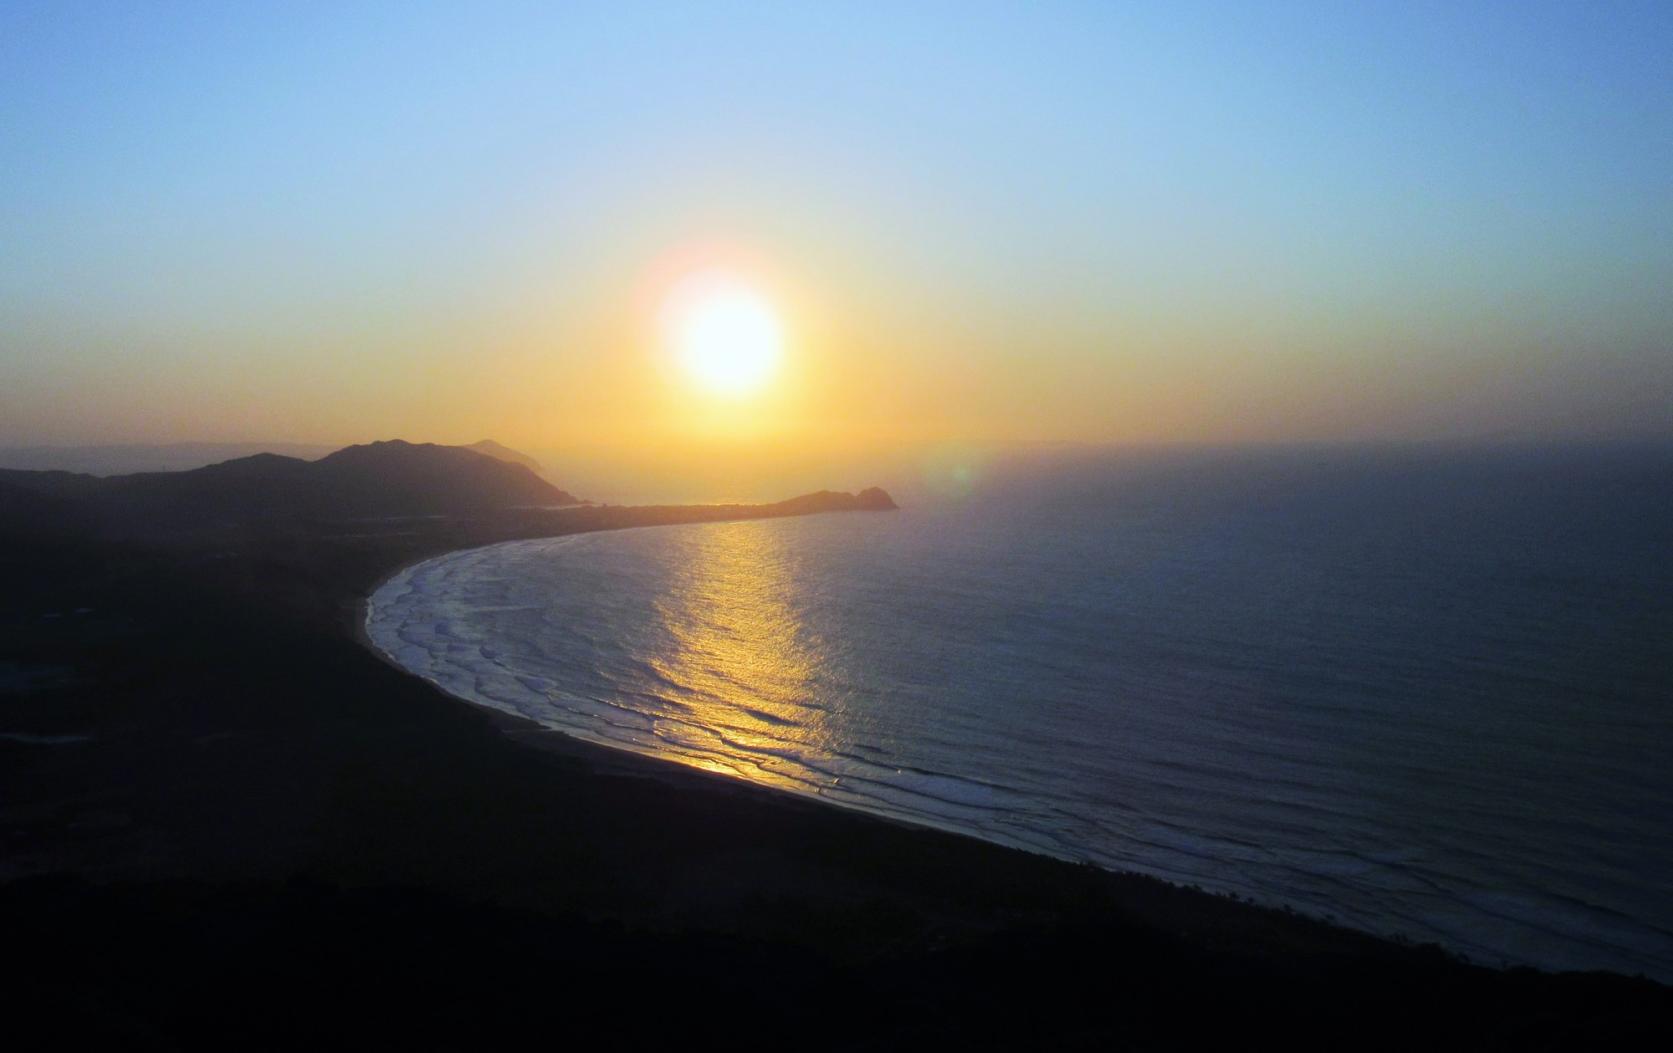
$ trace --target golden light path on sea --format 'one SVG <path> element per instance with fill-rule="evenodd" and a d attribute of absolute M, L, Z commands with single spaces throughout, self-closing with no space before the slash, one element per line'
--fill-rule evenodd
<path fill-rule="evenodd" d="M 710 526 L 656 607 L 678 647 L 652 663 L 658 674 L 677 691 L 676 701 L 690 712 L 680 722 L 702 741 L 691 743 L 712 756 L 691 758 L 698 766 L 769 784 L 807 789 L 806 773 L 794 780 L 770 767 L 787 749 L 817 751 L 826 743 L 826 710 L 808 703 L 816 696 L 814 681 L 823 647 L 793 604 L 793 557 L 780 532 L 759 529 L 759 524 L 743 522 Z"/>

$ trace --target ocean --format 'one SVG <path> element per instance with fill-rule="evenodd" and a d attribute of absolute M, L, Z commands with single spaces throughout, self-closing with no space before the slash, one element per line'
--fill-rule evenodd
<path fill-rule="evenodd" d="M 1233 894 L 1411 942 L 1434 942 L 1481 963 L 1621 971 L 1673 982 L 1673 450 L 1645 445 L 1562 448 L 1221 450 L 1124 453 L 1070 449 L 933 460 L 894 487 L 901 511 L 652 528 L 515 542 L 446 555 L 405 570 L 378 588 L 367 610 L 370 638 L 400 664 L 456 695 L 587 739 L 1038 852 Z"/>

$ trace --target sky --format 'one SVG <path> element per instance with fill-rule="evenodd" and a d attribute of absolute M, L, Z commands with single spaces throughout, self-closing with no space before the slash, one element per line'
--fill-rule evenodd
<path fill-rule="evenodd" d="M 1603 437 L 1673 433 L 1673 3 L 871 4 L 27 4 L 0 4 L 0 444 L 264 440 L 342 443 L 388 437 L 463 443 L 488 436 L 525 449 L 647 460 L 719 444 L 803 454 L 871 444 L 1030 441 L 1181 443 Z M 718 398 L 668 369 L 658 310 L 685 273 L 717 268 L 744 278 L 778 314 L 785 343 L 774 378 L 751 398 Z"/>

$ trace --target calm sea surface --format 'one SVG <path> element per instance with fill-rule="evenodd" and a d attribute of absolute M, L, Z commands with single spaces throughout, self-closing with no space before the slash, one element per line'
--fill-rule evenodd
<path fill-rule="evenodd" d="M 367 619 L 373 640 L 403 665 L 459 696 L 593 740 L 1039 851 L 1234 893 L 1384 933 L 1441 943 L 1483 962 L 1619 970 L 1673 980 L 1673 452 L 1617 448 L 1480 453 L 1327 451 L 1128 456 L 1064 454 L 941 466 L 900 512 L 645 529 L 512 543 L 444 556 L 405 571 L 377 590 Z"/>

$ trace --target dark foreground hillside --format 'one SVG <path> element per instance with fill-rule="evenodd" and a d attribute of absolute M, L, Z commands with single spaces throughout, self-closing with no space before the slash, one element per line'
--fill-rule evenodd
<path fill-rule="evenodd" d="M 867 1049 L 923 1045 L 1173 1048 L 1210 1040 L 1310 1048 L 1663 1048 L 1673 1033 L 1673 995 L 1664 987 L 1620 977 L 1496 972 L 1223 899 L 818 806 L 731 781 L 585 746 L 469 708 L 381 662 L 355 641 L 356 600 L 400 563 L 455 547 L 541 533 L 876 504 L 876 498 L 766 508 L 525 510 L 372 524 L 304 520 L 206 527 L 170 542 L 128 540 L 75 522 L 62 498 L 38 497 L 0 553 L 0 924 L 12 970 L 5 997 L 12 1049 L 108 1041 L 123 1048 L 280 1047 L 362 1044 L 489 1048 L 525 1041 L 631 1047 L 678 1042 Z"/>

